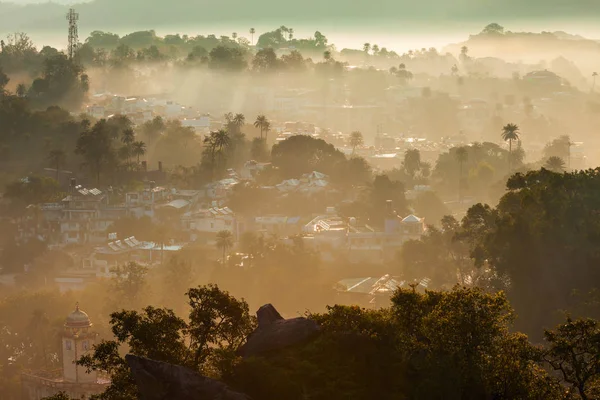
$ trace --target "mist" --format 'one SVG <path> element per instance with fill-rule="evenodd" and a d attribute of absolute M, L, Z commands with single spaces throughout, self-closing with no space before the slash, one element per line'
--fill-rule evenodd
<path fill-rule="evenodd" d="M 0 51 L 0 317 L 0 390 L 8 399 L 63 400 L 77 397 L 133 400 L 148 392 L 147 375 L 164 384 L 163 398 L 173 398 L 183 383 L 152 363 L 163 362 L 255 398 L 372 398 L 374 382 L 380 398 L 443 398 L 454 392 L 461 398 L 593 398 L 600 383 L 595 373 L 584 383 L 555 371 L 567 361 L 561 345 L 593 347 L 598 331 L 599 248 L 600 138 L 600 97 L 597 67 L 600 63 L 600 31 L 583 18 L 600 10 L 573 2 L 558 10 L 514 2 L 503 7 L 485 2 L 402 4 L 381 3 L 383 11 L 370 4 L 358 18 L 359 5 L 325 4 L 317 15 L 302 8 L 295 18 L 278 18 L 282 12 L 294 13 L 294 6 L 277 2 L 266 7 L 231 2 L 207 5 L 203 17 L 192 23 L 199 10 L 192 4 L 179 24 L 176 6 L 97 1 L 75 5 L 80 17 L 67 35 L 63 4 L 0 5 L 0 18 L 8 18 Z M 570 329 L 585 327 L 581 341 L 571 342 Z M 495 11 L 504 23 L 490 23 L 488 15 Z M 577 361 L 596 372 L 596 360 Z M 247 22 L 262 7 L 265 15 Z"/>

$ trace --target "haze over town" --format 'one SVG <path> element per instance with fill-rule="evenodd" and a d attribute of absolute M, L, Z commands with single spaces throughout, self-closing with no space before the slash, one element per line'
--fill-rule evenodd
<path fill-rule="evenodd" d="M 0 396 L 2 400 L 262 399 L 591 399 L 600 397 L 599 357 L 600 219 L 596 210 L 600 200 L 600 81 L 600 31 L 591 23 L 600 6 L 578 2 L 460 2 L 302 3 L 228 1 L 208 4 L 96 0 L 85 3 L 20 1 L 0 4 L 0 245 Z"/>

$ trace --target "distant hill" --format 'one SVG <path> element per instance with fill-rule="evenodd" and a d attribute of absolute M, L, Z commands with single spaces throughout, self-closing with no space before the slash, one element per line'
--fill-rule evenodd
<path fill-rule="evenodd" d="M 496 57 L 515 62 L 520 61 L 534 63 L 543 60 L 552 60 L 558 58 L 564 58 L 575 63 L 586 71 L 595 71 L 600 64 L 600 41 L 587 39 L 577 35 L 573 35 L 563 32 L 545 32 L 539 33 L 507 32 L 502 34 L 483 34 L 471 35 L 467 41 L 447 46 L 444 50 L 455 54 L 459 54 L 463 46 L 468 47 L 470 55 L 477 57 Z"/>
<path fill-rule="evenodd" d="M 445 24 L 454 24 L 464 21 L 488 22 L 492 21 L 563 20 L 600 17 L 600 1 L 590 0 L 504 0 L 465 0 L 458 2 L 443 0 L 354 0 L 307 0 L 296 2 L 276 0 L 176 0 L 168 1 L 146 0 L 95 0 L 88 3 L 75 5 L 89 29 L 123 29 L 147 27 L 158 28 L 194 24 L 241 22 L 247 25 L 269 22 L 301 23 L 318 21 L 355 23 L 381 21 L 396 21 L 400 29 L 402 23 L 414 23 L 431 24 L 433 33 Z M 0 30 L 5 31 L 41 29 L 64 29 L 64 16 L 69 0 L 56 0 L 50 3 L 44 2 L 22 5 L 33 0 L 16 0 L 20 5 L 0 1 Z"/>

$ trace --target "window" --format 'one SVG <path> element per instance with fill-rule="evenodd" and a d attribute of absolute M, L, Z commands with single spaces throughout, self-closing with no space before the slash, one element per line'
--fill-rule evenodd
<path fill-rule="evenodd" d="M 72 347 L 71 341 L 69 340 L 68 339 L 65 343 L 65 346 L 66 350 L 70 351 Z"/>
<path fill-rule="evenodd" d="M 89 345 L 87 340 L 82 342 L 82 348 L 85 352 L 86 351 L 89 349 Z"/>

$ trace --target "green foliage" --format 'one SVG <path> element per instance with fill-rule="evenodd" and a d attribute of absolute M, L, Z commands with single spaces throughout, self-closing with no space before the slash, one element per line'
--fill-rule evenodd
<path fill-rule="evenodd" d="M 571 386 L 573 391 L 578 393 L 581 399 L 591 399 L 600 397 L 600 328 L 597 320 L 587 319 L 572 320 L 569 316 L 565 323 L 558 326 L 553 330 L 546 330 L 545 339 L 548 344 L 548 350 L 544 353 L 544 358 L 554 370 L 560 373 L 564 382 Z"/>
<path fill-rule="evenodd" d="M 88 76 L 84 73 L 83 68 L 68 58 L 63 54 L 60 53 L 44 60 L 44 67 L 42 73 L 42 77 L 34 80 L 29 90 L 28 95 L 31 102 L 34 107 L 44 108 L 57 105 L 70 109 L 76 109 L 80 107 L 89 88 Z"/>
<path fill-rule="evenodd" d="M 290 399 L 368 399 L 480 398 L 511 399 L 560 399 L 562 394 L 556 380 L 549 377 L 539 364 L 539 351 L 528 343 L 523 335 L 510 333 L 511 310 L 503 294 L 490 295 L 475 289 L 457 288 L 449 292 L 427 292 L 422 294 L 412 290 L 399 290 L 393 295 L 391 307 L 375 310 L 341 306 L 329 307 L 327 313 L 309 315 L 321 325 L 322 332 L 315 340 L 271 354 L 242 360 L 229 379 L 237 388 L 254 398 L 269 399 L 285 398 Z M 274 379 L 260 379 L 267 375 Z"/>
<path fill-rule="evenodd" d="M 104 341 L 94 347 L 94 353 L 83 357 L 77 362 L 90 370 L 105 370 L 111 377 L 111 384 L 103 394 L 98 397 L 102 400 L 137 399 L 137 389 L 125 361 L 121 356 L 120 349 L 125 346 L 133 354 L 188 367 L 208 375 L 216 376 L 230 369 L 235 359 L 233 352 L 255 327 L 255 320 L 249 315 L 248 306 L 243 300 L 239 301 L 213 284 L 188 290 L 188 295 L 190 308 L 189 322 L 184 321 L 171 310 L 151 307 L 144 308 L 141 312 L 124 310 L 112 313 L 110 322 L 115 340 Z"/>
<path fill-rule="evenodd" d="M 463 228 L 468 236 L 473 256 L 478 264 L 491 268 L 496 276 L 496 286 L 505 288 L 520 316 L 518 323 L 521 328 L 533 333 L 541 327 L 556 324 L 556 310 L 569 308 L 573 289 L 586 294 L 593 288 L 600 278 L 594 265 L 599 262 L 595 244 L 600 234 L 600 224 L 595 210 L 600 189 L 600 170 L 590 170 L 560 175 L 543 169 L 513 176 L 507 182 L 508 191 L 495 209 L 478 205 L 469 210 L 463 222 Z"/>
<path fill-rule="evenodd" d="M 217 46 L 210 51 L 209 56 L 209 67 L 212 69 L 226 71 L 239 71 L 245 69 L 247 65 L 243 51 L 238 48 L 227 47 L 223 46 Z"/>
<path fill-rule="evenodd" d="M 306 135 L 296 135 L 274 145 L 272 149 L 272 162 L 274 166 L 279 168 L 283 177 L 286 179 L 299 177 L 303 174 L 317 171 L 329 175 L 333 175 L 338 168 L 343 168 L 346 160 L 345 156 L 331 144 L 321 139 L 316 139 Z"/>

